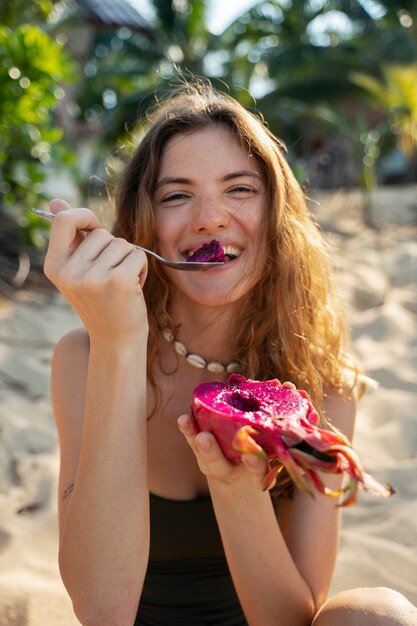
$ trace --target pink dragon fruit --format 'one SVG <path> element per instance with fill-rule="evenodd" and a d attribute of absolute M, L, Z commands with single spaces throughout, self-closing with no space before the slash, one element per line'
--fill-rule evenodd
<path fill-rule="evenodd" d="M 232 374 L 226 382 L 203 383 L 194 388 L 191 412 L 196 430 L 213 432 L 224 454 L 234 463 L 238 463 L 242 453 L 251 453 L 268 460 L 270 469 L 265 478 L 264 487 L 268 487 L 284 466 L 297 487 L 314 495 L 314 488 L 325 495 L 341 498 L 340 506 L 347 506 L 356 502 L 359 486 L 377 495 L 387 497 L 394 492 L 391 486 L 381 484 L 363 470 L 362 465 L 349 440 L 338 431 L 319 428 L 319 416 L 309 400 L 307 393 L 282 384 L 277 379 L 262 382 L 246 379 L 238 374 Z M 329 489 L 319 476 L 318 471 L 343 475 L 348 481 L 339 489 Z"/>
<path fill-rule="evenodd" d="M 213 239 L 209 243 L 205 243 L 198 249 L 193 252 L 187 259 L 188 262 L 225 262 L 225 255 L 222 246 L 218 240 Z"/>

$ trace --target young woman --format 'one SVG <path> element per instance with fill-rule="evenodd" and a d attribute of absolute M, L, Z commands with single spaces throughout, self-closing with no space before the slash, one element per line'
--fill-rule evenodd
<path fill-rule="evenodd" d="M 345 327 L 331 290 L 326 253 L 319 232 L 308 213 L 302 193 L 286 161 L 282 146 L 257 119 L 233 100 L 204 85 L 187 88 L 161 105 L 122 176 L 117 193 L 116 237 L 108 232 L 89 209 L 72 209 L 61 199 L 50 203 L 55 217 L 45 265 L 46 273 L 82 319 L 84 328 L 68 334 L 59 342 L 53 358 L 52 399 L 60 439 L 61 459 L 59 507 L 61 573 L 80 622 L 87 626 L 239 626 L 416 625 L 417 611 L 397 592 L 381 589 L 348 591 L 326 601 L 337 552 L 340 513 L 333 499 L 296 492 L 289 497 L 286 485 L 277 483 L 272 492 L 261 490 L 267 463 L 247 454 L 240 465 L 232 465 L 222 454 L 213 436 L 208 432 L 195 433 L 189 415 L 192 390 L 202 381 L 225 380 L 232 369 L 254 379 L 278 378 L 306 389 L 322 415 L 351 437 L 354 423 L 355 403 L 352 377 L 345 359 Z M 221 243 L 228 259 L 224 266 L 199 273 L 165 268 L 126 242 L 133 242 L 158 251 L 165 258 L 183 260 L 213 238 Z M 190 352 L 204 358 L 199 369 L 185 356 Z M 203 364 L 217 362 L 215 372 Z"/>

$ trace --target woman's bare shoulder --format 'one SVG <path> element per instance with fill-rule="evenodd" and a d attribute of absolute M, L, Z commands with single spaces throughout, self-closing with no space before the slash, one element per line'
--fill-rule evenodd
<path fill-rule="evenodd" d="M 67 419 L 76 420 L 82 419 L 89 357 L 89 337 L 85 329 L 81 328 L 71 331 L 62 337 L 55 348 L 52 360 L 51 392 L 55 418 L 57 422 L 67 421 Z"/>
<path fill-rule="evenodd" d="M 87 331 L 82 327 L 70 331 L 63 336 L 58 342 L 54 350 L 53 363 L 53 367 L 55 364 L 62 365 L 68 361 L 74 362 L 74 360 L 81 361 L 88 360 L 89 350 L 89 337 Z"/>
<path fill-rule="evenodd" d="M 354 392 L 341 394 L 340 391 L 335 388 L 331 388 L 326 390 L 323 402 L 323 407 L 325 415 L 334 426 L 342 431 L 346 435 L 351 438 L 353 435 L 357 405 L 357 400 Z"/>

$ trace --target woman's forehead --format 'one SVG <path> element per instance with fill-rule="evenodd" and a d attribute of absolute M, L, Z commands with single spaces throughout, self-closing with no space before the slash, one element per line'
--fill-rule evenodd
<path fill-rule="evenodd" d="M 256 158 L 250 153 L 248 148 L 243 147 L 238 137 L 225 125 L 217 124 L 194 130 L 188 133 L 179 133 L 171 137 L 165 145 L 161 155 L 160 174 L 169 169 L 181 170 L 181 168 L 198 169 L 206 167 L 212 170 L 228 168 L 235 168 L 251 170 L 255 171 L 259 169 Z"/>

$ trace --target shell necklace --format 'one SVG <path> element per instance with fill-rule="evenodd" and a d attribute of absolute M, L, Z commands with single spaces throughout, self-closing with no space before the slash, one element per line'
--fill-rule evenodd
<path fill-rule="evenodd" d="M 162 330 L 163 336 L 168 343 L 173 344 L 175 351 L 180 355 L 186 358 L 187 362 L 194 367 L 201 369 L 206 369 L 211 372 L 220 373 L 226 372 L 229 373 L 237 372 L 241 366 L 238 362 L 234 361 L 227 364 L 223 364 L 217 361 L 212 361 L 208 362 L 202 357 L 194 353 L 190 353 L 184 344 L 175 338 L 173 333 L 170 329 L 166 328 Z"/>

